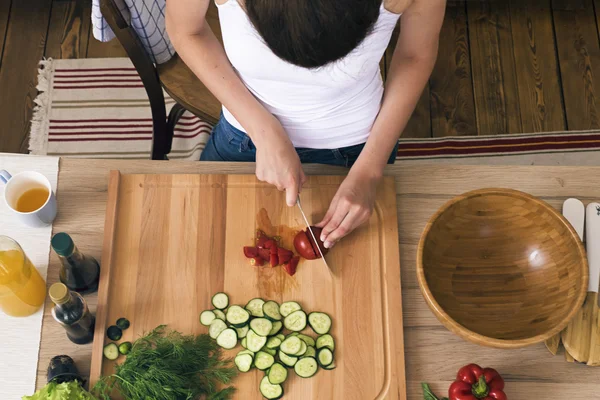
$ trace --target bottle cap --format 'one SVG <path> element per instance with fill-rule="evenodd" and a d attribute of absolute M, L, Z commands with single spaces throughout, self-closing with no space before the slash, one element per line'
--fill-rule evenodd
<path fill-rule="evenodd" d="M 65 284 L 60 283 L 56 283 L 50 286 L 49 295 L 51 299 L 54 303 L 58 305 L 66 303 L 69 299 L 69 291 Z"/>
<path fill-rule="evenodd" d="M 51 240 L 51 245 L 54 250 L 58 255 L 67 257 L 71 255 L 74 249 L 74 245 L 73 241 L 69 235 L 63 232 L 54 235 Z"/>

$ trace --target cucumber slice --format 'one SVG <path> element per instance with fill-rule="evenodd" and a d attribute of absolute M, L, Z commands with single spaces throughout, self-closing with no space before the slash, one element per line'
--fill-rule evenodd
<path fill-rule="evenodd" d="M 216 340 L 218 345 L 225 349 L 233 349 L 237 344 L 238 340 L 236 330 L 229 328 L 222 331 L 219 335 Z"/>
<path fill-rule="evenodd" d="M 272 337 L 270 338 L 269 338 L 266 344 L 266 347 L 271 349 L 275 349 L 279 347 L 282 342 L 278 337 Z"/>
<path fill-rule="evenodd" d="M 281 315 L 285 318 L 289 315 L 294 312 L 302 309 L 299 303 L 298 303 L 294 301 L 288 301 L 290 302 L 286 302 L 282 303 L 279 310 Z"/>
<path fill-rule="evenodd" d="M 294 356 L 290 356 L 279 350 L 278 355 L 281 362 L 290 368 L 294 366 L 298 360 L 298 358 Z"/>
<path fill-rule="evenodd" d="M 334 359 L 333 354 L 333 353 L 329 348 L 325 347 L 324 347 L 319 350 L 319 351 L 317 355 L 317 360 L 319 364 L 323 367 L 330 366 Z"/>
<path fill-rule="evenodd" d="M 122 343 L 118 346 L 118 348 L 120 353 L 124 355 L 127 355 L 131 351 L 132 347 L 133 346 L 131 342 L 127 341 Z"/>
<path fill-rule="evenodd" d="M 325 367 L 323 367 L 323 369 L 328 370 L 332 370 L 336 368 L 336 364 L 334 360 L 331 364 Z"/>
<path fill-rule="evenodd" d="M 241 339 L 245 338 L 249 330 L 250 329 L 248 325 L 244 325 L 243 327 L 239 328 L 236 327 L 235 329 L 237 333 L 239 339 Z"/>
<path fill-rule="evenodd" d="M 221 292 L 219 292 L 212 297 L 212 303 L 215 308 L 222 310 L 226 309 L 229 303 L 229 298 L 225 293 Z"/>
<path fill-rule="evenodd" d="M 297 375 L 303 378 L 309 378 L 315 375 L 318 369 L 318 364 L 315 358 L 311 357 L 307 357 L 301 359 L 295 364 L 294 369 Z"/>
<path fill-rule="evenodd" d="M 265 399 L 272 400 L 277 400 L 283 398 L 283 389 L 281 385 L 274 385 L 269 382 L 268 376 L 265 376 L 261 381 L 259 387 L 260 392 Z"/>
<path fill-rule="evenodd" d="M 249 354 L 240 352 L 235 358 L 234 361 L 236 366 L 240 372 L 247 372 L 251 369 L 253 362 L 253 356 Z"/>
<path fill-rule="evenodd" d="M 302 357 L 312 357 L 316 358 L 316 351 L 315 347 L 311 346 L 307 346 L 307 350 L 306 351 Z"/>
<path fill-rule="evenodd" d="M 304 355 L 306 352 L 308 347 L 304 341 L 301 341 L 301 349 L 295 354 L 294 355 L 299 357 Z"/>
<path fill-rule="evenodd" d="M 326 347 L 333 351 L 335 350 L 335 344 L 334 340 L 332 336 L 328 334 L 327 334 L 320 336 L 317 338 L 316 345 L 317 350 Z"/>
<path fill-rule="evenodd" d="M 275 361 L 274 357 L 270 354 L 263 351 L 258 351 L 260 352 L 257 352 L 254 358 L 254 365 L 258 369 L 263 371 L 269 368 L 273 365 Z"/>
<path fill-rule="evenodd" d="M 241 341 L 241 346 L 246 349 L 247 349 L 247 339 L 245 336 Z"/>
<path fill-rule="evenodd" d="M 250 350 L 256 353 L 257 352 L 261 350 L 265 345 L 267 341 L 267 337 L 257 335 L 253 330 L 250 330 L 245 338 L 247 342 L 245 347 L 249 350 Z"/>
<path fill-rule="evenodd" d="M 110 340 L 117 341 L 121 339 L 122 335 L 122 330 L 118 326 L 114 325 L 107 327 L 107 336 Z"/>
<path fill-rule="evenodd" d="M 208 310 L 201 312 L 199 320 L 201 324 L 205 326 L 210 326 L 213 320 L 217 318 L 214 312 L 209 310 Z"/>
<path fill-rule="evenodd" d="M 292 336 L 288 336 L 281 344 L 279 348 L 280 348 L 280 350 L 289 355 L 296 355 L 302 348 L 302 344 L 305 343 L 301 341 L 298 337 Z"/>
<path fill-rule="evenodd" d="M 319 312 L 313 312 L 308 315 L 308 320 L 309 324 L 314 331 L 320 335 L 326 334 L 330 331 L 332 323 L 331 318 L 327 314 Z"/>
<path fill-rule="evenodd" d="M 216 317 L 217 318 L 223 320 L 221 321 L 226 321 L 226 317 L 224 312 L 222 310 L 216 309 L 214 309 L 212 310 Z"/>
<path fill-rule="evenodd" d="M 243 354 L 250 354 L 253 358 L 255 354 L 255 353 L 249 350 L 245 349 L 238 352 L 238 355 Z"/>
<path fill-rule="evenodd" d="M 216 339 L 227 327 L 226 323 L 222 320 L 218 319 L 214 319 L 211 323 L 209 327 L 209 334 L 211 338 Z"/>
<path fill-rule="evenodd" d="M 284 320 L 284 327 L 291 331 L 299 332 L 306 328 L 307 322 L 307 317 L 305 311 L 299 310 L 288 315 Z"/>
<path fill-rule="evenodd" d="M 116 344 L 114 343 L 110 343 L 106 345 L 105 345 L 103 349 L 103 356 L 110 360 L 116 360 L 119 356 L 119 350 Z"/>
<path fill-rule="evenodd" d="M 257 317 L 264 317 L 263 309 L 262 308 L 265 302 L 263 299 L 259 298 L 255 298 L 255 299 L 250 300 L 245 307 L 246 310 L 249 311 L 252 316 Z"/>
<path fill-rule="evenodd" d="M 267 301 L 267 302 L 263 304 L 263 312 L 265 316 L 266 317 L 273 321 L 279 321 L 283 318 L 282 317 L 279 310 L 279 304 L 274 301 Z"/>
<path fill-rule="evenodd" d="M 275 349 L 271 349 L 266 347 L 262 347 L 264 348 L 260 351 L 262 351 L 266 352 L 274 356 L 277 354 L 277 350 Z"/>
<path fill-rule="evenodd" d="M 312 337 L 302 334 L 300 334 L 296 335 L 308 345 L 313 347 L 316 345 L 315 341 Z"/>
<path fill-rule="evenodd" d="M 250 313 L 246 310 L 239 306 L 233 305 L 227 310 L 226 317 L 226 321 L 236 327 L 241 327 L 247 324 L 250 319 Z"/>
<path fill-rule="evenodd" d="M 279 338 L 281 341 L 285 340 L 285 335 L 284 335 L 280 333 L 281 334 L 277 334 L 275 337 Z"/>
<path fill-rule="evenodd" d="M 274 336 L 276 335 L 280 332 L 283 327 L 283 323 L 280 321 L 272 321 L 273 327 L 269 333 L 269 336 Z"/>
<path fill-rule="evenodd" d="M 125 330 L 129 328 L 130 326 L 130 321 L 126 318 L 122 317 L 118 319 L 117 318 L 116 324 L 120 329 Z"/>
<path fill-rule="evenodd" d="M 254 318 L 250 323 L 250 328 L 257 334 L 261 336 L 268 336 L 271 331 L 273 327 L 273 323 L 269 320 L 265 318 Z"/>
<path fill-rule="evenodd" d="M 292 332 L 287 336 L 297 336 L 301 334 L 298 332 Z"/>
<path fill-rule="evenodd" d="M 268 379 L 271 384 L 282 384 L 287 379 L 288 373 L 287 369 L 283 365 L 279 363 L 274 363 L 267 373 Z"/>

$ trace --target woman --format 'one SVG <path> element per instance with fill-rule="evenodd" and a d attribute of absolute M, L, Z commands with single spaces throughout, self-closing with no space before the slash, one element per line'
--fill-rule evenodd
<path fill-rule="evenodd" d="M 319 226 L 323 228 L 322 239 L 328 248 L 368 219 L 373 211 L 376 187 L 382 176 L 385 165 L 393 161 L 398 138 L 405 127 L 434 66 L 446 0 L 325 0 L 216 0 L 224 42 L 222 47 L 205 20 L 210 0 L 168 0 L 167 5 L 167 31 L 178 54 L 223 105 L 223 114 L 203 152 L 200 160 L 225 161 L 256 161 L 256 177 L 286 191 L 286 203 L 292 207 L 305 180 L 301 162 L 313 162 L 351 167 Z M 379 70 L 379 63 L 401 13 L 402 27 L 384 90 Z"/>

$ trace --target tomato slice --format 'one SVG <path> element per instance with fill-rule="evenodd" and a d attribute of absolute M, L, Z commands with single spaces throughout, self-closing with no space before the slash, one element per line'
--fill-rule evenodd
<path fill-rule="evenodd" d="M 269 262 L 270 260 L 270 249 L 260 248 L 256 251 L 258 251 L 258 256 L 261 258 L 265 261 Z"/>
<path fill-rule="evenodd" d="M 261 230 L 257 231 L 257 235 L 256 244 L 258 248 L 264 248 L 266 242 L 271 239 Z"/>
<path fill-rule="evenodd" d="M 280 264 L 285 264 L 289 262 L 292 258 L 293 256 L 293 252 L 284 248 L 279 247 L 281 248 L 278 248 L 278 256 Z"/>
<path fill-rule="evenodd" d="M 253 258 L 258 256 L 258 250 L 256 247 L 246 246 L 243 249 L 243 250 L 245 257 L 249 258 Z"/>
<path fill-rule="evenodd" d="M 299 256 L 293 256 L 289 263 L 283 265 L 283 269 L 291 276 L 293 276 L 296 272 L 297 268 L 300 258 Z"/>
<path fill-rule="evenodd" d="M 250 264 L 253 266 L 263 266 L 265 261 L 265 260 L 259 257 L 254 257 L 250 259 Z"/>
<path fill-rule="evenodd" d="M 268 239 L 264 244 L 264 248 L 269 249 L 271 249 L 273 247 L 277 247 L 277 243 L 272 239 Z"/>
<path fill-rule="evenodd" d="M 270 263 L 271 267 L 275 267 L 279 264 L 279 260 L 277 254 L 270 254 Z"/>
<path fill-rule="evenodd" d="M 306 259 L 310 260 L 314 260 L 318 257 L 312 244 L 308 237 L 310 234 L 304 231 L 299 231 L 296 235 L 294 239 L 294 247 L 299 254 Z"/>

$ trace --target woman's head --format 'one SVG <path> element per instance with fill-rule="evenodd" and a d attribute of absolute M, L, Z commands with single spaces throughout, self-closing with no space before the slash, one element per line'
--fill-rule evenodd
<path fill-rule="evenodd" d="M 245 0 L 245 8 L 251 21 L 270 49 L 279 57 L 295 65 L 310 68 L 320 67 L 344 57 L 360 44 L 370 31 L 378 18 L 382 0 Z"/>

